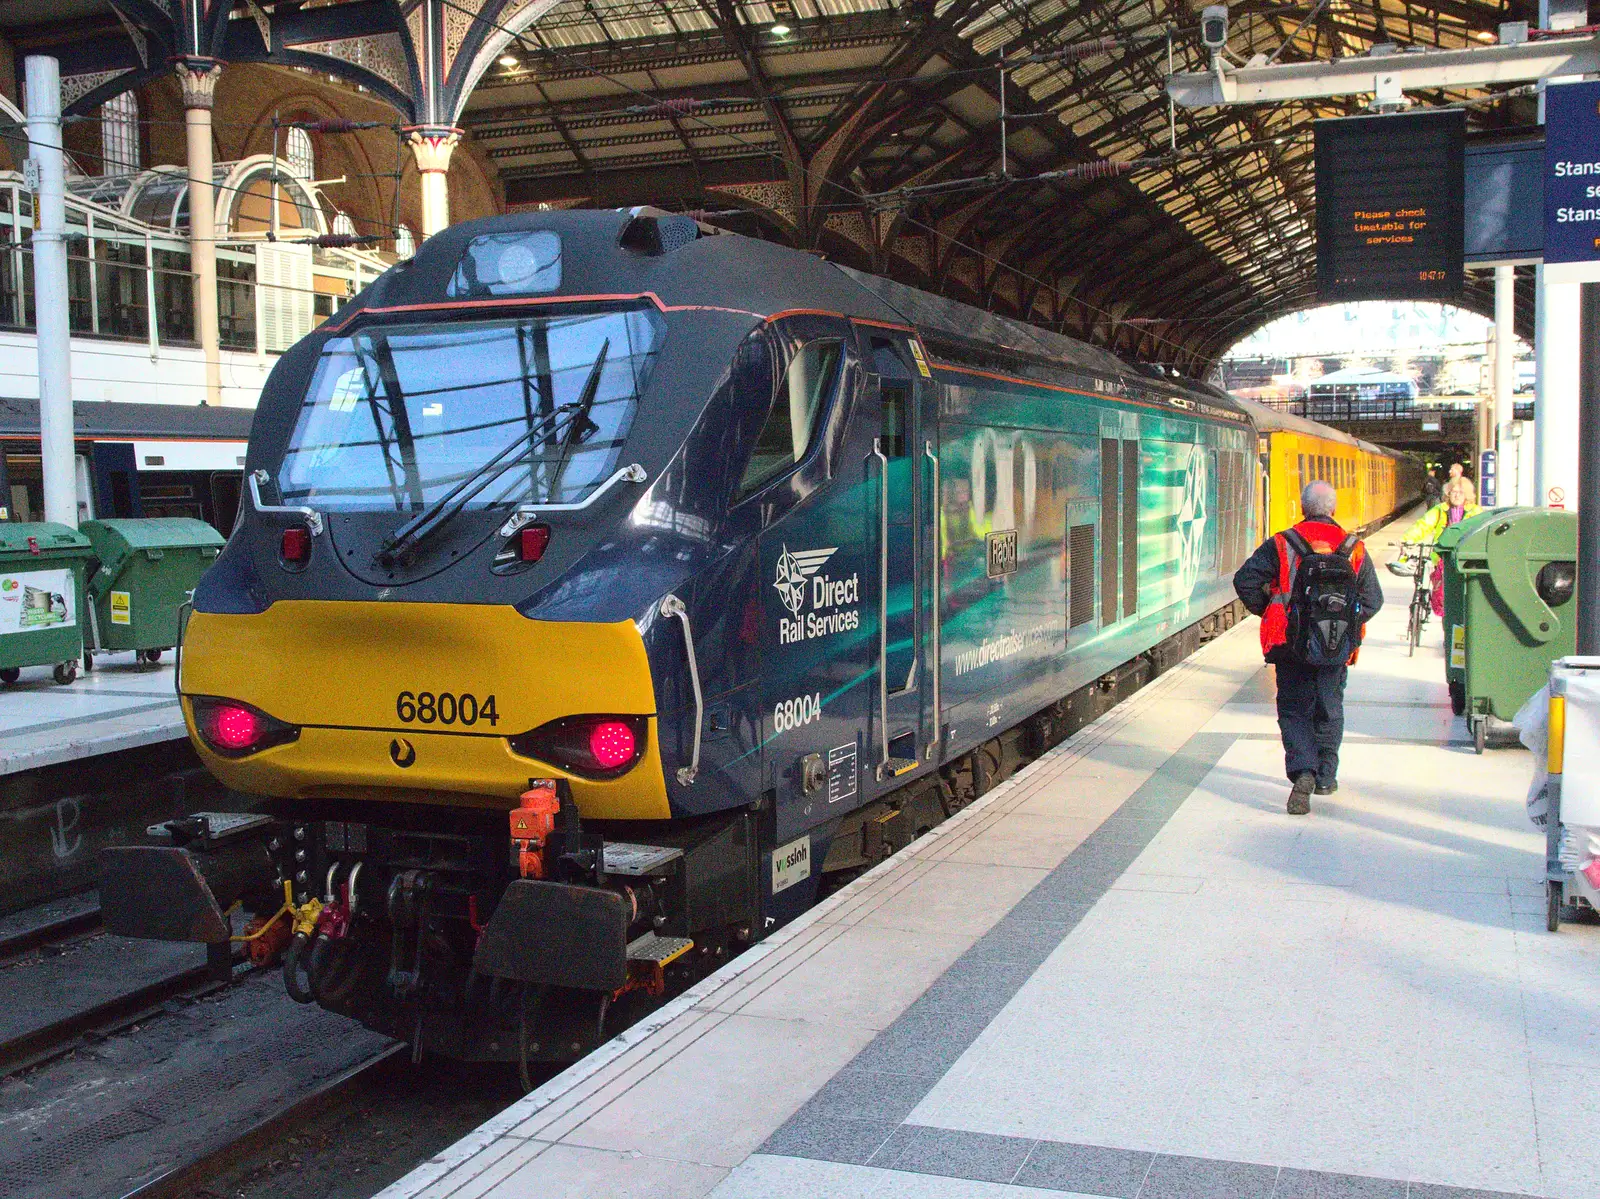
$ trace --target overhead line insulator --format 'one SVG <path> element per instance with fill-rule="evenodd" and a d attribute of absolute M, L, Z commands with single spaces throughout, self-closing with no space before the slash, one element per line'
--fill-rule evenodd
<path fill-rule="evenodd" d="M 714 108 L 739 103 L 739 100 L 724 98 L 696 99 L 692 98 L 673 98 L 654 103 L 629 106 L 623 111 L 632 115 L 669 115 L 684 116 L 709 108 Z"/>
<path fill-rule="evenodd" d="M 1018 65 L 1027 64 L 1050 63 L 1072 64 L 1087 58 L 1106 54 L 1122 45 L 1124 39 L 1115 35 L 1109 35 L 1074 44 L 1060 50 L 1031 54 L 1016 61 Z"/>
<path fill-rule="evenodd" d="M 342 234 L 326 234 L 305 240 L 301 243 L 324 248 L 346 248 L 371 245 L 386 239 L 376 235 Z"/>
<path fill-rule="evenodd" d="M 345 134 L 363 130 L 388 127 L 377 122 L 365 121 L 356 121 L 345 118 L 326 118 L 314 120 L 283 121 L 283 125 L 311 132 L 330 134 Z"/>

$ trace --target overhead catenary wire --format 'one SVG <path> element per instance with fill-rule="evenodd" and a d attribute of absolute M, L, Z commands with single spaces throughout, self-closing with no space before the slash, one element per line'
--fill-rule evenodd
<path fill-rule="evenodd" d="M 439 0 L 444 6 L 482 22 L 511 38 L 524 53 L 563 57 L 576 62 L 579 69 L 609 83 L 651 105 L 662 103 L 662 98 L 625 80 L 557 50 L 530 47 L 523 34 L 488 18 L 452 0 Z M 1057 291 L 1056 285 L 947 234 L 903 211 L 900 219 L 1009 273 L 1020 281 Z M 689 112 L 684 118 L 755 153 L 788 166 L 780 151 L 755 143 L 705 120 L 695 112 Z M 853 197 L 864 206 L 870 206 L 866 195 L 836 180 L 823 180 L 831 187 Z M 1116 320 L 1116 314 L 1075 296 L 1074 301 L 1091 312 Z M 1189 348 L 1151 331 L 1148 336 L 1182 353 L 1189 353 Z M 809 178 L 813 170 L 811 163 L 801 163 L 799 170 Z"/>
<path fill-rule="evenodd" d="M 997 173 L 899 188 L 879 193 L 867 193 L 862 197 L 867 203 L 877 205 L 903 203 L 934 195 L 1044 183 L 1120 177 L 1139 171 L 1163 169 L 1187 162 L 1249 152 L 1309 139 L 1313 136 L 1309 131 L 1241 142 L 1232 146 L 1175 152 L 1132 159 L 1101 159 L 1026 176 L 1012 176 Z"/>
<path fill-rule="evenodd" d="M 919 195 L 911 195 L 906 188 L 872 195 L 854 190 L 838 180 L 823 180 L 828 186 L 854 198 L 862 207 L 875 207 L 871 200 L 895 202 L 900 197 L 911 199 L 986 186 L 1000 188 L 1028 182 L 1114 177 L 1142 169 L 1159 169 L 1189 159 L 1225 157 L 1307 138 L 1309 131 L 1197 151 L 1177 152 L 1175 115 L 1169 105 L 1172 150 L 1166 155 L 1080 164 L 1025 179 L 1011 178 L 1004 170 L 998 175 L 980 176 L 971 181 L 947 181 L 930 185 Z M 480 16 L 452 0 L 440 0 L 445 6 L 482 21 L 509 37 L 524 54 L 571 62 L 578 69 L 648 102 L 635 107 L 656 112 L 667 101 L 583 60 L 579 54 L 548 46 L 530 47 L 522 33 Z M 1168 40 L 1168 62 L 1171 73 L 1171 35 L 1175 26 L 1162 25 L 1159 32 L 1149 29 L 1096 39 L 1047 54 L 1058 61 L 1070 61 L 1106 52 L 1130 42 Z M 945 233 L 901 209 L 898 216 L 905 224 L 921 229 L 949 246 L 960 248 L 1018 279 L 1059 293 L 1056 285 Z M 692 110 L 684 115 L 699 126 L 759 155 L 773 159 L 788 168 L 789 164 L 780 151 L 751 142 L 739 134 L 702 119 Z M 1124 324 L 1115 314 L 1075 295 L 1072 300 L 1088 311 Z M 1187 354 L 1188 348 L 1150 331 L 1148 337 Z M 976 75 L 994 71 L 994 66 L 956 69 Z M 940 72 L 901 81 L 909 87 Z M 1001 52 L 1001 70 L 1026 64 L 1020 59 L 1007 65 Z M 808 162 L 798 165 L 803 176 L 809 177 L 813 169 Z M 813 207 L 833 209 L 855 206 L 822 204 Z M 1497 103 L 1498 96 L 1480 102 Z M 1000 136 L 1005 137 L 1004 120 Z M 1326 0 L 1319 0 L 1318 10 Z"/>

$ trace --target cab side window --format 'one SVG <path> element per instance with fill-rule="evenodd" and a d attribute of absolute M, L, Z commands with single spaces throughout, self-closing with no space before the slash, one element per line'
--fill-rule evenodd
<path fill-rule="evenodd" d="M 804 458 L 814 441 L 821 416 L 837 383 L 843 356 L 843 342 L 835 338 L 809 341 L 796 352 L 773 392 L 772 402 L 739 485 L 738 496 L 745 496 L 783 473 Z"/>

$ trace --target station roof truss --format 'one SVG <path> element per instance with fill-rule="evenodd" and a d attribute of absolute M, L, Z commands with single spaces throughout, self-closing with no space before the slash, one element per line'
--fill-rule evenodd
<path fill-rule="evenodd" d="M 464 128 L 498 167 L 509 208 L 653 205 L 698 212 L 731 229 L 772 238 L 1191 375 L 1204 374 L 1231 345 L 1269 320 L 1316 304 L 1312 121 L 1362 111 L 1365 97 L 1173 111 L 1163 91 L 1168 72 L 1206 69 L 1196 9 L 1175 0 L 332 0 L 58 0 L 0 0 L 0 25 L 20 51 L 57 54 L 69 113 L 85 113 L 186 57 L 273 63 L 323 71 L 384 97 L 407 125 Z M 1365 55 L 1373 46 L 1459 48 L 1492 41 L 1497 24 L 1529 14 L 1478 0 L 1249 0 L 1232 6 L 1229 53 L 1241 63 L 1260 53 L 1288 63 Z M 1419 105 L 1466 104 L 1471 131 L 1510 131 L 1534 122 L 1532 99 L 1477 89 L 1411 95 Z M 1465 307 L 1492 313 L 1492 281 L 1469 275 Z M 1519 330 L 1532 332 L 1531 288 L 1519 288 Z M 71 21 L 20 15 L 76 8 Z"/>

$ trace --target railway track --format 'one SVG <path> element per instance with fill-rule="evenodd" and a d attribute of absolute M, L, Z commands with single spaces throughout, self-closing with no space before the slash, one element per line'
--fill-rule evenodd
<path fill-rule="evenodd" d="M 224 1137 L 209 1146 L 197 1147 L 193 1158 L 124 1193 L 119 1199 L 186 1199 L 205 1183 L 217 1176 L 274 1159 L 293 1131 L 326 1112 L 346 1107 L 383 1077 L 386 1064 L 408 1056 L 407 1046 L 397 1042 L 385 1047 L 343 1073 L 332 1078 L 235 1136 Z"/>
<path fill-rule="evenodd" d="M 0 965 L 31 950 L 97 929 L 100 925 L 100 910 L 97 896 L 90 891 L 49 902 L 0 918 Z"/>
<path fill-rule="evenodd" d="M 512 1067 L 433 1063 L 413 1067 L 406 1047 L 319 1009 L 290 1002 L 274 972 L 235 966 L 224 981 L 206 964 L 202 947 L 123 940 L 98 931 L 98 911 L 89 900 L 31 921 L 0 920 L 0 980 L 31 987 L 33 1000 L 0 1008 L 0 1199 L 54 1199 L 63 1194 L 102 1199 L 365 1199 L 489 1118 L 521 1094 Z M 1120 702 L 1194 647 L 1184 644 L 1170 661 L 1152 656 L 1104 678 L 1057 722 L 1056 738 Z M 994 783 L 1042 751 L 1022 725 L 1002 735 Z M 19 1011 L 51 1012 L 51 1016 L 19 1027 Z M 49 1000 L 50 979 L 74 983 Z M 114 984 L 95 991 L 97 977 Z"/>
<path fill-rule="evenodd" d="M 98 903 L 90 896 L 78 896 L 13 915 L 0 924 L 0 986 L 12 1000 L 0 1012 L 0 1078 L 31 1069 L 75 1048 L 85 1036 L 102 1037 L 150 1018 L 175 999 L 192 1001 L 231 984 L 236 966 L 208 958 L 205 949 L 192 946 L 138 946 L 101 932 Z"/>
<path fill-rule="evenodd" d="M 289 1002 L 274 971 L 235 963 L 224 980 L 207 964 L 204 948 L 133 942 L 103 933 L 92 898 L 0 920 L 0 986 L 14 1001 L 0 1008 L 0 1199 L 134 1199 L 245 1195 L 255 1199 L 371 1194 L 477 1126 L 521 1093 L 511 1067 L 411 1066 L 407 1047 L 352 1026 L 340 1017 Z"/>

